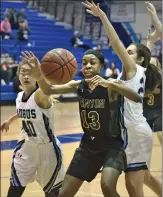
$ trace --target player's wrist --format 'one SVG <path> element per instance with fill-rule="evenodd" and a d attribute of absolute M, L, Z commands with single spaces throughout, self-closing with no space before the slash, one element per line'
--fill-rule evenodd
<path fill-rule="evenodd" d="M 13 121 L 12 118 L 9 118 L 6 122 L 9 126 L 12 122 Z"/>
<path fill-rule="evenodd" d="M 41 74 L 37 76 L 36 79 L 38 82 L 43 80 L 44 78 L 42 74 Z"/>
<path fill-rule="evenodd" d="M 104 80 L 104 82 L 106 86 L 106 87 L 110 87 L 111 86 L 111 82 L 108 80 Z"/>
<path fill-rule="evenodd" d="M 99 19 L 100 17 L 101 21 L 108 19 L 105 13 L 103 12 L 99 14 Z"/>

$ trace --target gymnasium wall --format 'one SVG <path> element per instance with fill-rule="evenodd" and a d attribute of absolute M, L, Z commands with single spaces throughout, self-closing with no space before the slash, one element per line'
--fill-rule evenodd
<path fill-rule="evenodd" d="M 133 28 L 135 32 L 135 33 L 140 34 L 141 34 L 143 40 L 142 41 L 147 38 L 148 30 L 151 24 L 151 20 L 146 8 L 144 1 L 137 1 L 135 2 L 136 6 L 136 19 L 134 23 L 131 23 L 131 25 Z M 158 6 L 158 10 L 161 10 L 159 9 L 161 5 L 161 1 L 153 1 L 154 4 Z"/>
<path fill-rule="evenodd" d="M 131 22 L 131 20 L 134 21 L 129 23 L 136 34 L 141 36 L 142 40 L 142 41 L 146 42 L 147 34 L 148 34 L 148 30 L 151 25 L 151 20 L 146 7 L 145 2 L 146 1 L 140 1 L 136 0 L 138 1 L 113 1 L 114 4 L 120 5 L 122 6 L 116 6 L 115 12 L 113 12 L 114 17 L 116 18 L 116 14 L 122 21 L 126 18 L 130 19 Z M 149 1 L 154 4 L 156 8 L 158 16 L 159 16 L 160 20 L 162 20 L 162 1 Z M 107 0 L 106 1 L 109 7 L 110 6 L 110 2 Z M 127 20 L 126 22 L 128 22 Z"/>

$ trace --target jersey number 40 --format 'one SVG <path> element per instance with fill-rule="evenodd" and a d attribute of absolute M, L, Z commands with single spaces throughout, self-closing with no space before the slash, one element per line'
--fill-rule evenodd
<path fill-rule="evenodd" d="M 27 120 L 28 121 L 23 120 L 22 123 L 23 128 L 30 138 L 31 137 L 37 137 L 37 134 L 36 133 L 32 122 Z"/>

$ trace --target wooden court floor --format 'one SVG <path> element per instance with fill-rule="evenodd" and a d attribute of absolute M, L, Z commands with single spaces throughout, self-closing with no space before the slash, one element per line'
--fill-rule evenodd
<path fill-rule="evenodd" d="M 59 135 L 72 134 L 81 133 L 82 131 L 80 124 L 78 109 L 78 103 L 59 103 L 55 105 L 54 109 L 55 119 L 55 126 L 56 134 Z M 11 161 L 13 149 L 11 150 L 7 150 L 1 151 L 1 197 L 6 197 L 7 191 L 9 186 L 10 170 Z M 152 174 L 162 180 L 162 150 L 156 137 L 154 135 L 153 155 L 152 153 L 151 170 Z M 95 180 L 93 180 L 90 184 L 84 183 L 77 195 L 79 197 L 103 197 L 100 186 L 100 174 L 98 174 Z M 1 141 L 8 141 L 15 140 L 19 139 L 20 125 L 19 121 L 15 121 L 10 127 L 9 133 L 1 133 Z M 64 157 L 64 163 L 66 168 L 67 168 L 72 158 L 74 151 L 80 142 L 72 142 L 70 143 L 66 143 L 62 144 L 63 151 Z M 39 185 L 35 182 L 28 185 L 26 190 L 23 195 L 25 197 L 43 197 L 44 195 Z M 6 119 L 15 113 L 15 106 L 1 106 L 1 121 Z M 117 188 L 121 197 L 128 197 L 127 190 L 126 192 L 124 181 L 124 174 L 122 174 L 119 179 Z M 145 193 L 145 197 L 157 197 L 151 190 L 144 186 Z M 76 138 L 72 136 L 71 138 Z"/>

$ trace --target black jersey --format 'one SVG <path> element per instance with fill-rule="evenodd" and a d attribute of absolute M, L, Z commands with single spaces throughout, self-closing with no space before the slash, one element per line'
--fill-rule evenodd
<path fill-rule="evenodd" d="M 157 88 L 156 88 L 153 94 L 148 94 L 147 97 L 144 98 L 143 104 L 143 108 L 148 108 L 155 109 L 162 108 L 162 85 L 161 85 Z"/>
<path fill-rule="evenodd" d="M 81 122 L 84 133 L 85 133 L 93 137 L 97 137 L 104 136 L 115 138 L 121 138 L 121 131 L 119 121 L 119 100 L 115 101 L 116 102 L 109 103 L 108 89 L 101 86 L 97 86 L 93 91 L 89 91 L 88 84 L 83 80 L 80 84 L 78 89 L 79 101 L 79 106 Z"/>

